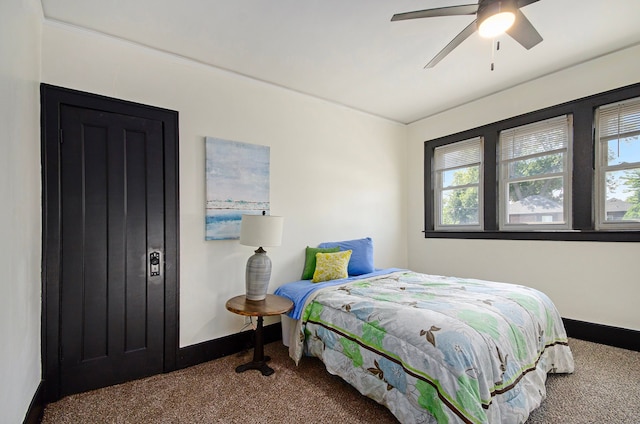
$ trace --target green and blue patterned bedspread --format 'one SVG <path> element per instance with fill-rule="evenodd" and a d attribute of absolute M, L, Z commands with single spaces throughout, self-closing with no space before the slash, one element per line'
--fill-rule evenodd
<path fill-rule="evenodd" d="M 304 354 L 321 358 L 329 372 L 340 376 L 365 395 L 388 407 L 401 423 L 522 423 L 544 398 L 547 373 L 572 373 L 574 365 L 561 317 L 550 299 L 540 291 L 523 286 L 485 281 L 428 275 L 404 271 L 319 290 L 307 299 L 302 318 L 297 324 L 298 340 L 290 345 L 290 354 L 297 363 Z"/>

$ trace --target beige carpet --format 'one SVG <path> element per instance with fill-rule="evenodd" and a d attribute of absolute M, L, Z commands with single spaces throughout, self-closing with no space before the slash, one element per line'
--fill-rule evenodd
<path fill-rule="evenodd" d="M 363 396 L 340 379 L 327 373 L 320 361 L 314 358 L 303 358 L 298 368 L 289 358 L 285 347 L 278 342 L 265 346 L 265 353 L 272 356 L 270 364 L 276 371 L 272 376 L 264 377 L 254 369 L 241 374 L 234 373 L 234 367 L 251 359 L 252 352 L 244 352 L 179 371 L 67 397 L 46 407 L 42 423 L 46 424 L 65 423 L 354 423 L 397 423 L 395 419 L 386 408 Z M 526 424 L 551 423 L 640 423 L 640 353 L 572 339 L 570 343 L 576 362 L 576 372 L 571 375 L 550 375 L 547 384 L 547 398 L 539 409 L 532 413 Z"/>

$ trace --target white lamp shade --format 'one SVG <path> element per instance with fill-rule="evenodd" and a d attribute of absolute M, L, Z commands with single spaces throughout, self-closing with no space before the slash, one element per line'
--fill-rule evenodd
<path fill-rule="evenodd" d="M 257 247 L 272 246 L 280 246 L 281 243 L 284 218 L 280 216 L 260 215 L 243 215 L 241 221 L 240 244 L 244 245 Z"/>

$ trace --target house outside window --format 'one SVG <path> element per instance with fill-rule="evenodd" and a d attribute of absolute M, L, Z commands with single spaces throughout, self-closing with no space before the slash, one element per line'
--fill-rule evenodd
<path fill-rule="evenodd" d="M 640 97 L 599 107 L 596 112 L 596 212 L 596 227 L 601 230 L 634 229 L 640 229 Z"/>
<path fill-rule="evenodd" d="M 565 230 L 571 228 L 571 161 L 572 115 L 563 115 L 557 117 L 501 131 L 499 137 L 499 164 L 500 186 L 499 192 L 500 218 L 499 222 L 501 230 Z"/>
<path fill-rule="evenodd" d="M 481 136 L 470 139 L 434 148 L 435 198 L 434 206 L 435 226 L 436 230 L 482 230 L 483 217 L 483 196 L 482 192 L 483 170 L 483 144 Z"/>

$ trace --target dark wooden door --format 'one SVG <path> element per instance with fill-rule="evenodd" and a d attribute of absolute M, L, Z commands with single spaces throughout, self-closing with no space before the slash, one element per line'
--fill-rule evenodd
<path fill-rule="evenodd" d="M 151 276 L 150 269 L 151 252 L 158 252 L 161 259 L 164 255 L 164 233 L 162 127 L 160 122 L 141 118 L 63 105 L 61 112 L 62 143 L 61 148 L 61 187 L 62 245 L 60 334 L 61 338 L 61 379 L 62 395 L 91 389 L 161 372 L 163 368 L 163 274 Z"/>
<path fill-rule="evenodd" d="M 46 288 L 58 291 L 57 306 L 58 331 L 47 331 L 47 335 L 58 338 L 57 366 L 58 397 L 119 383 L 159 373 L 172 368 L 166 365 L 165 354 L 171 351 L 164 338 L 169 337 L 175 348 L 175 334 L 166 335 L 166 307 L 176 300 L 166 298 L 176 291 L 169 291 L 166 270 L 167 260 L 175 264 L 175 249 L 167 249 L 167 236 L 170 244 L 175 244 L 175 225 L 167 225 L 167 183 L 165 126 L 162 120 L 91 107 L 61 103 L 58 107 L 59 120 L 58 173 L 59 238 L 53 241 L 58 245 L 58 279 L 55 285 L 49 284 Z"/>

